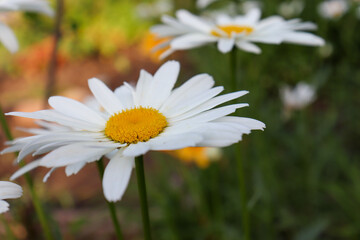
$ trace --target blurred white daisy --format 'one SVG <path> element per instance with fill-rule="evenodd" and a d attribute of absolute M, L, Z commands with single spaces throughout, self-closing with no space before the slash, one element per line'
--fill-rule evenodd
<path fill-rule="evenodd" d="M 14 183 L 6 181 L 0 181 L 0 214 L 5 212 L 9 210 L 9 204 L 3 199 L 13 199 L 18 198 L 22 196 L 22 188 L 18 185 Z"/>
<path fill-rule="evenodd" d="M 294 88 L 288 87 L 290 86 L 285 86 L 280 89 L 280 96 L 284 106 L 285 114 L 289 113 L 293 110 L 297 110 L 305 108 L 307 106 L 315 100 L 316 95 L 316 91 L 315 87 L 311 85 L 304 82 L 299 82 Z"/>
<path fill-rule="evenodd" d="M 218 0 L 197 0 L 196 3 L 197 8 L 201 9 L 205 8 L 214 2 Z"/>
<path fill-rule="evenodd" d="M 25 11 L 42 13 L 51 17 L 54 14 L 47 1 L 43 0 L 0 0 L 0 15 L 7 12 L 20 11 Z M 0 21 L 0 41 L 9 51 L 13 53 L 18 50 L 18 43 L 15 35 L 11 29 L 6 25 Z"/>
<path fill-rule="evenodd" d="M 141 3 L 137 5 L 136 9 L 138 16 L 145 19 L 154 18 L 158 18 L 160 15 L 171 12 L 173 9 L 173 4 L 171 1 L 167 0 L 157 0 L 157 1 L 150 3 Z"/>
<path fill-rule="evenodd" d="M 318 11 L 320 15 L 324 18 L 329 19 L 337 19 L 341 17 L 348 11 L 349 7 L 349 6 L 346 0 L 327 0 L 329 1 L 324 1 L 319 4 L 318 7 Z"/>
<path fill-rule="evenodd" d="M 260 20 L 261 11 L 258 9 L 251 9 L 248 13 L 242 16 L 231 17 L 223 14 L 219 15 L 212 19 L 203 18 L 196 16 L 185 10 L 180 10 L 176 12 L 177 19 L 165 15 L 162 19 L 164 24 L 153 26 L 152 31 L 160 37 L 169 37 L 172 39 L 162 44 L 157 48 L 171 47 L 161 55 L 162 59 L 177 50 L 182 50 L 194 48 L 208 44 L 217 42 L 218 49 L 223 53 L 231 51 L 234 46 L 242 50 L 259 54 L 261 50 L 255 43 L 279 44 L 283 42 L 314 46 L 320 46 L 324 44 L 324 40 L 316 35 L 306 32 L 302 30 L 312 30 L 316 29 L 316 25 L 309 22 L 302 22 L 298 19 L 286 20 L 279 16 L 273 16 Z"/>
<path fill-rule="evenodd" d="M 242 9 L 244 12 L 248 12 L 253 9 L 261 9 L 262 7 L 262 2 L 256 1 L 243 1 L 241 5 Z"/>
<path fill-rule="evenodd" d="M 86 163 L 95 161 L 106 155 L 111 158 L 105 170 L 103 181 L 103 188 L 105 196 L 110 202 L 120 200 L 128 184 L 134 163 L 134 158 L 152 150 L 174 150 L 193 146 L 223 147 L 228 146 L 241 140 L 243 134 L 249 134 L 252 129 L 264 129 L 265 125 L 261 122 L 253 119 L 226 115 L 233 113 L 236 109 L 248 106 L 248 104 L 235 104 L 219 107 L 219 105 L 243 96 L 248 91 L 240 91 L 218 96 L 224 87 L 213 87 L 214 81 L 211 76 L 204 74 L 196 75 L 179 87 L 173 90 L 176 81 L 178 76 L 180 67 L 178 62 L 170 61 L 161 66 L 153 76 L 142 69 L 136 88 L 126 83 L 113 92 L 101 81 L 95 78 L 89 80 L 89 87 L 97 101 L 104 110 L 100 111 L 68 98 L 57 96 L 49 98 L 49 104 L 54 109 L 38 111 L 33 113 L 13 112 L 6 114 L 54 122 L 61 126 L 55 130 L 52 125 L 46 126 L 48 130 L 38 129 L 29 129 L 34 136 L 15 139 L 3 153 L 19 151 L 18 162 L 30 154 L 37 155 L 50 152 L 39 159 L 32 162 L 13 175 L 12 180 L 27 171 L 39 166 L 52 168 L 65 167 L 67 175 L 76 174 Z"/>
<path fill-rule="evenodd" d="M 356 16 L 359 20 L 360 18 L 360 7 L 359 5 L 356 9 Z"/>
<path fill-rule="evenodd" d="M 300 0 L 294 0 L 287 2 L 283 2 L 279 5 L 278 10 L 279 14 L 283 16 L 289 18 L 289 17 L 293 17 L 298 15 L 303 11 L 304 7 L 304 2 Z"/>

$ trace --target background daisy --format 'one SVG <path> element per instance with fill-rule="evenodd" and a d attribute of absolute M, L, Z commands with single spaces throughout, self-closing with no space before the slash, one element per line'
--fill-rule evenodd
<path fill-rule="evenodd" d="M 320 46 L 324 44 L 324 40 L 316 35 L 303 31 L 316 29 L 316 25 L 309 22 L 302 22 L 298 19 L 286 20 L 279 16 L 273 16 L 260 20 L 261 13 L 260 9 L 251 9 L 246 14 L 233 17 L 223 14 L 217 16 L 211 19 L 196 16 L 185 10 L 178 10 L 176 13 L 176 19 L 167 16 L 162 19 L 164 24 L 153 26 L 152 31 L 160 37 L 170 37 L 174 38 L 167 44 L 171 47 L 160 57 L 164 58 L 176 50 L 182 50 L 194 48 L 211 43 L 217 43 L 218 50 L 223 53 L 230 52 L 234 46 L 244 51 L 260 54 L 261 50 L 255 43 L 279 44 L 284 42 L 312 46 Z M 164 44 L 163 47 L 168 47 Z"/>
<path fill-rule="evenodd" d="M 6 13 L 6 12 L 21 11 L 36 12 L 41 13 L 47 15 L 51 17 L 54 15 L 53 11 L 48 4 L 48 2 L 44 0 L 0 0 L 0 15 Z M 11 29 L 7 26 L 4 23 L 0 22 L 0 40 L 3 44 L 9 51 L 13 53 L 18 50 L 18 43 L 15 35 Z"/>

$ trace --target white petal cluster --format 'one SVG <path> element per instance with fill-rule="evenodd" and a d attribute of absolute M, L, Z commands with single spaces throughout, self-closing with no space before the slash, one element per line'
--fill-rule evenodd
<path fill-rule="evenodd" d="M 318 11 L 320 15 L 324 18 L 329 19 L 337 19 L 341 17 L 348 11 L 349 7 L 349 5 L 347 1 L 345 0 L 328 0 L 321 2 L 318 6 Z"/>
<path fill-rule="evenodd" d="M 161 38 L 164 37 L 171 38 L 166 42 L 161 44 L 157 48 L 170 48 L 160 57 L 163 58 L 178 50 L 184 50 L 199 47 L 211 43 L 217 43 L 218 50 L 224 53 L 231 51 L 234 46 L 245 51 L 259 54 L 261 50 L 255 43 L 278 44 L 285 42 L 313 46 L 320 46 L 324 44 L 324 40 L 316 35 L 303 31 L 316 29 L 316 25 L 309 22 L 302 22 L 298 19 L 286 20 L 279 16 L 273 16 L 260 20 L 261 13 L 260 9 L 252 9 L 245 14 L 233 17 L 223 14 L 217 16 L 213 18 L 203 18 L 192 14 L 185 10 L 179 10 L 175 13 L 177 18 L 173 18 L 169 16 L 163 16 L 162 20 L 164 24 L 154 26 L 151 31 Z M 251 32 L 231 32 L 231 34 L 225 32 L 220 28 L 223 26 L 235 26 L 252 28 Z"/>
<path fill-rule="evenodd" d="M 161 15 L 172 11 L 174 6 L 172 2 L 168 0 L 157 0 L 157 1 L 150 3 L 146 3 L 148 2 L 137 4 L 136 9 L 138 16 L 145 19 L 153 18 L 157 18 Z"/>
<path fill-rule="evenodd" d="M 303 11 L 304 7 L 304 2 L 300 0 L 293 0 L 289 2 L 283 2 L 279 5 L 278 10 L 278 11 L 282 16 L 287 17 L 293 17 L 298 15 Z"/>
<path fill-rule="evenodd" d="M 241 5 L 241 7 L 244 12 L 248 12 L 252 9 L 261 9 L 262 7 L 262 2 L 254 0 L 249 0 L 251 1 L 243 1 Z"/>
<path fill-rule="evenodd" d="M 196 3 L 197 8 L 201 9 L 205 8 L 217 0 L 197 0 Z"/>
<path fill-rule="evenodd" d="M 286 109 L 301 109 L 305 107 L 314 101 L 316 96 L 316 91 L 315 87 L 309 84 L 303 82 L 299 82 L 294 88 L 290 88 L 289 86 L 284 86 L 284 87 L 280 89 L 280 95 L 284 105 Z"/>
<path fill-rule="evenodd" d="M 120 200 L 128 184 L 134 163 L 134 158 L 152 150 L 174 150 L 192 146 L 223 147 L 228 146 L 241 140 L 243 134 L 249 134 L 251 130 L 262 129 L 266 126 L 261 122 L 250 118 L 227 116 L 240 108 L 248 106 L 248 104 L 233 104 L 219 107 L 219 105 L 238 98 L 248 93 L 247 91 L 240 91 L 217 96 L 223 91 L 223 87 L 214 87 L 214 81 L 212 77 L 206 74 L 200 74 L 193 77 L 178 88 L 173 89 L 179 73 L 180 67 L 179 62 L 171 61 L 164 64 L 153 76 L 142 69 L 136 88 L 126 83 L 112 92 L 102 81 L 94 78 L 89 80 L 89 87 L 103 111 L 89 107 L 77 101 L 63 97 L 57 96 L 49 98 L 49 104 L 53 109 L 28 113 L 22 112 L 13 112 L 6 114 L 52 122 L 52 123 L 39 122 L 46 129 L 28 129 L 33 136 L 15 139 L 2 153 L 19 151 L 18 162 L 30 154 L 36 156 L 48 153 L 32 162 L 14 174 L 10 179 L 14 179 L 28 171 L 39 166 L 55 169 L 59 167 L 64 167 L 67 175 L 75 174 L 83 168 L 86 163 L 98 160 L 105 155 L 109 157 L 110 161 L 105 170 L 103 181 L 104 196 L 110 201 Z M 168 124 L 160 134 L 144 142 L 125 144 L 117 142 L 106 136 L 104 132 L 107 121 L 111 116 L 124 110 L 133 109 L 140 107 L 150 107 L 157 110 L 165 117 Z"/>
<path fill-rule="evenodd" d="M 5 212 L 9 210 L 9 204 L 3 199 L 13 199 L 18 198 L 22 196 L 22 188 L 18 185 L 14 183 L 5 181 L 0 181 L 0 214 Z"/>
<path fill-rule="evenodd" d="M 25 11 L 42 13 L 51 17 L 54 15 L 53 11 L 46 0 L 0 0 L 0 14 L 7 12 L 20 11 Z M 13 53 L 18 50 L 18 43 L 15 35 L 11 29 L 5 24 L 0 22 L 0 41 L 9 51 Z"/>

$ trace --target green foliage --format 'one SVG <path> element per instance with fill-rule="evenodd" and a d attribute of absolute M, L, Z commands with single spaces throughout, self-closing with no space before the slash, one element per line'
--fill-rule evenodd
<path fill-rule="evenodd" d="M 66 12 L 64 23 L 64 45 L 67 52 L 74 56 L 100 55 L 105 56 L 114 56 L 118 49 L 122 49 L 126 47 L 131 43 L 138 39 L 140 35 L 149 27 L 149 23 L 143 21 L 135 15 L 135 6 L 134 2 L 129 0 L 119 1 L 108 0 L 104 1 L 94 1 L 85 0 L 81 1 L 74 1 L 70 2 Z"/>

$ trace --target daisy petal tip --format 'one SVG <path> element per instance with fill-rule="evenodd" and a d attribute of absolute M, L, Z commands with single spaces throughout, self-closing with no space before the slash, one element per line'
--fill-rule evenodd
<path fill-rule="evenodd" d="M 118 197 L 111 196 L 107 196 L 107 194 L 104 194 L 106 199 L 110 202 L 116 202 L 121 200 L 122 198 L 122 196 Z"/>
<path fill-rule="evenodd" d="M 172 70 L 178 72 L 180 69 L 180 63 L 178 61 L 174 60 L 170 60 L 168 61 L 164 64 L 163 65 L 164 68 L 172 68 Z"/>
<path fill-rule="evenodd" d="M 100 79 L 93 77 L 95 78 L 92 78 L 88 79 L 88 85 L 90 86 L 96 84 L 100 83 L 99 82 L 103 83 L 102 82 Z"/>

